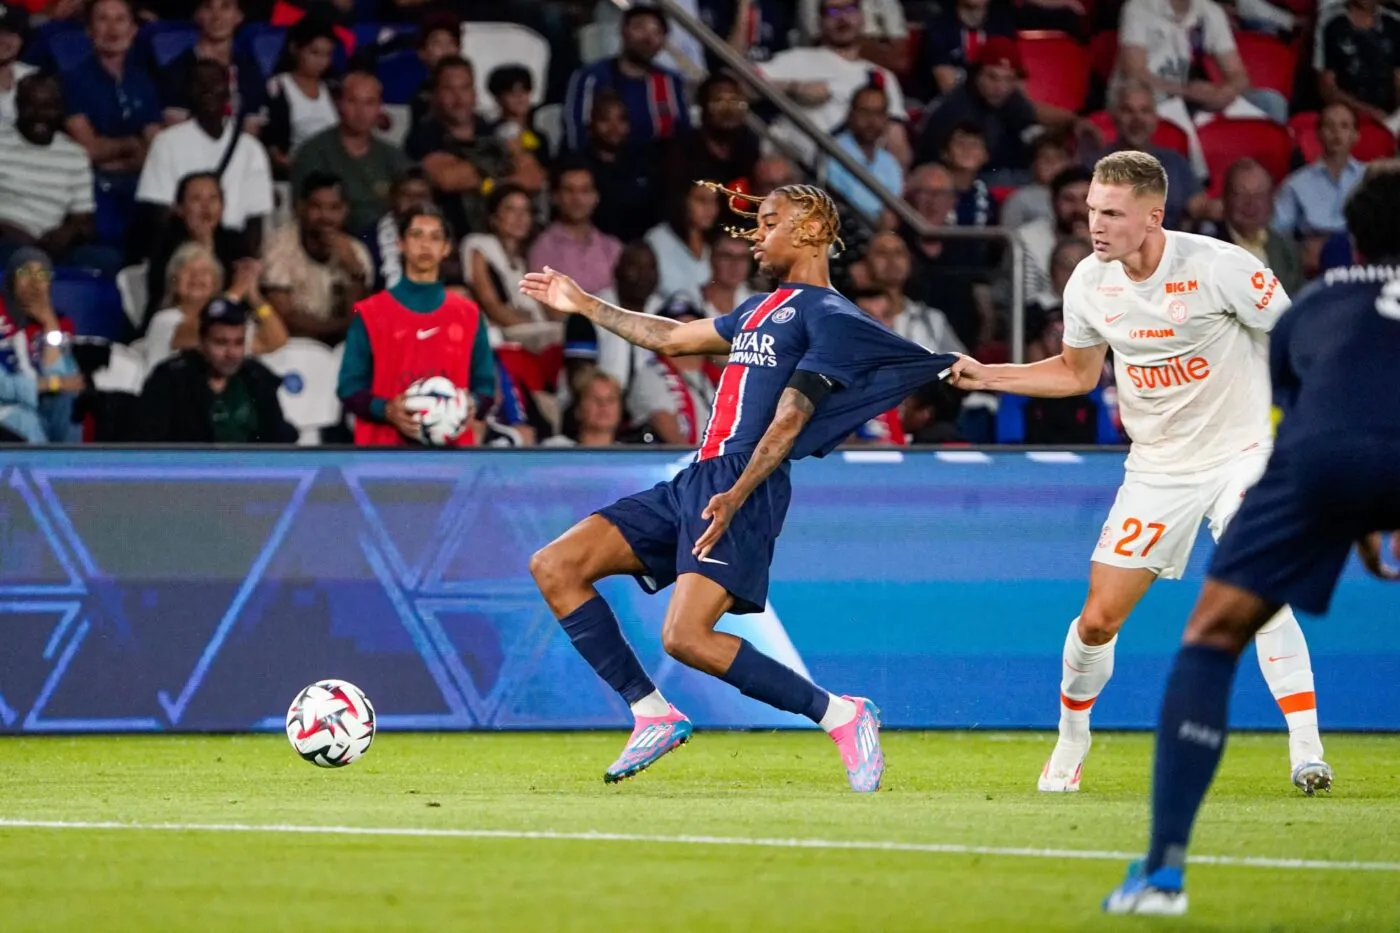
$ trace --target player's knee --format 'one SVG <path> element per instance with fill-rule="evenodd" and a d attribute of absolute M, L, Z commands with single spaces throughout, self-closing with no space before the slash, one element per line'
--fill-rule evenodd
<path fill-rule="evenodd" d="M 1126 619 L 1126 613 L 1115 612 L 1112 608 L 1091 601 L 1082 611 L 1078 626 L 1078 633 L 1081 641 L 1088 646 L 1098 646 L 1106 644 L 1111 641 L 1121 628 Z"/>
<path fill-rule="evenodd" d="M 583 570 L 580 561 L 568 554 L 566 549 L 553 543 L 533 553 L 529 563 L 529 570 L 538 587 L 546 596 L 572 584 L 581 582 Z"/>
<path fill-rule="evenodd" d="M 702 656 L 704 639 L 680 626 L 668 625 L 663 627 L 662 638 L 663 649 L 673 658 L 688 666 L 697 667 Z"/>

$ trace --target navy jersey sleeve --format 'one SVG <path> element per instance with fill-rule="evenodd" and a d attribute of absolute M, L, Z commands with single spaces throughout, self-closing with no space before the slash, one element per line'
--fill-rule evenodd
<path fill-rule="evenodd" d="M 807 349 L 796 365 L 795 369 L 829 377 L 842 389 L 858 381 L 862 367 L 860 362 L 867 354 L 871 339 L 879 334 L 864 326 L 865 320 L 822 307 L 817 313 L 804 317 L 807 339 Z"/>
<path fill-rule="evenodd" d="M 735 334 L 742 322 L 742 317 L 754 309 L 766 295 L 755 295 L 742 302 L 730 313 L 713 319 L 715 328 L 718 334 L 727 341 L 732 342 Z"/>
<path fill-rule="evenodd" d="M 1291 351 L 1291 339 L 1297 315 L 1291 308 L 1277 322 L 1270 336 L 1270 367 L 1274 405 L 1285 414 L 1292 405 L 1299 387 L 1298 376 L 1293 366 Z"/>

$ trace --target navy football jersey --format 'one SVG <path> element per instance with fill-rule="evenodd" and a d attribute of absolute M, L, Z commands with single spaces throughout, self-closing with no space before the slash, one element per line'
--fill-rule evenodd
<path fill-rule="evenodd" d="M 872 417 L 885 412 L 921 386 L 936 379 L 957 360 L 952 354 L 935 354 L 895 334 L 831 289 L 806 284 L 784 283 L 771 293 L 753 296 L 729 314 L 715 320 L 716 331 L 731 343 L 730 357 L 720 379 L 710 419 L 696 459 L 704 460 L 723 455 L 751 453 L 771 423 L 780 397 L 795 372 L 801 370 L 827 377 L 837 388 L 820 403 L 794 445 L 789 459 L 825 455 Z"/>
<path fill-rule="evenodd" d="M 1271 338 L 1271 367 L 1275 397 L 1284 413 L 1278 444 L 1293 444 L 1325 434 L 1377 434 L 1400 438 L 1400 390 L 1397 386 L 1397 373 L 1400 369 L 1400 267 L 1356 266 L 1334 269 L 1302 291 L 1276 325 Z"/>

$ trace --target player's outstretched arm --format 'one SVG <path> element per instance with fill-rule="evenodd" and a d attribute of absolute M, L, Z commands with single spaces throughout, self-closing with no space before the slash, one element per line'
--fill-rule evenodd
<path fill-rule="evenodd" d="M 773 418 L 750 458 L 747 465 L 731 489 L 712 498 L 701 516 L 712 520 L 710 525 L 693 547 L 693 552 L 703 560 L 728 527 L 734 515 L 756 488 L 785 461 L 791 452 L 797 438 L 815 411 L 815 403 L 799 389 L 788 386 L 782 393 Z"/>
<path fill-rule="evenodd" d="M 968 391 L 997 391 L 1026 396 L 1055 398 L 1082 395 L 1092 391 L 1099 382 L 1107 350 L 1107 343 L 1085 348 L 1065 346 L 1061 354 L 1032 364 L 983 364 L 968 356 L 961 356 L 951 369 L 948 381 L 952 386 Z"/>
<path fill-rule="evenodd" d="M 579 314 L 633 344 L 667 356 L 727 354 L 731 343 L 722 337 L 710 319 L 683 323 L 653 315 L 632 312 L 603 301 L 583 291 L 571 277 L 546 267 L 543 272 L 526 274 L 520 285 L 520 292 L 563 314 Z"/>

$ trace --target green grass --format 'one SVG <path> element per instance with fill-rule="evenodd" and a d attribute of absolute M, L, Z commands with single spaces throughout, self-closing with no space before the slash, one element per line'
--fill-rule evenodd
<path fill-rule="evenodd" d="M 1400 872 L 1198 866 L 1189 873 L 1192 912 L 1185 922 L 1102 917 L 1096 905 L 1123 871 L 1118 861 L 885 851 L 580 840 L 0 828 L 0 931 L 122 931 L 612 931 L 1071 931 L 1127 930 L 1380 931 L 1400 929 Z M 340 771 L 323 771 L 298 760 L 280 737 L 0 739 L 0 819 L 470 829 L 882 841 L 1140 852 L 1146 837 L 1150 736 L 1099 735 L 1080 795 L 1038 796 L 1033 782 L 1051 745 L 1046 735 L 888 733 L 886 790 L 862 797 L 848 792 L 836 752 L 819 734 L 705 734 L 653 770 L 617 788 L 603 785 L 600 774 L 620 746 L 621 735 L 381 735 L 365 759 Z M 1280 736 L 1236 736 L 1198 830 L 1194 850 L 1200 854 L 1400 862 L 1400 790 L 1394 776 L 1400 738 L 1332 736 L 1327 747 L 1339 784 L 1330 798 L 1305 799 L 1288 787 L 1285 745 Z"/>

